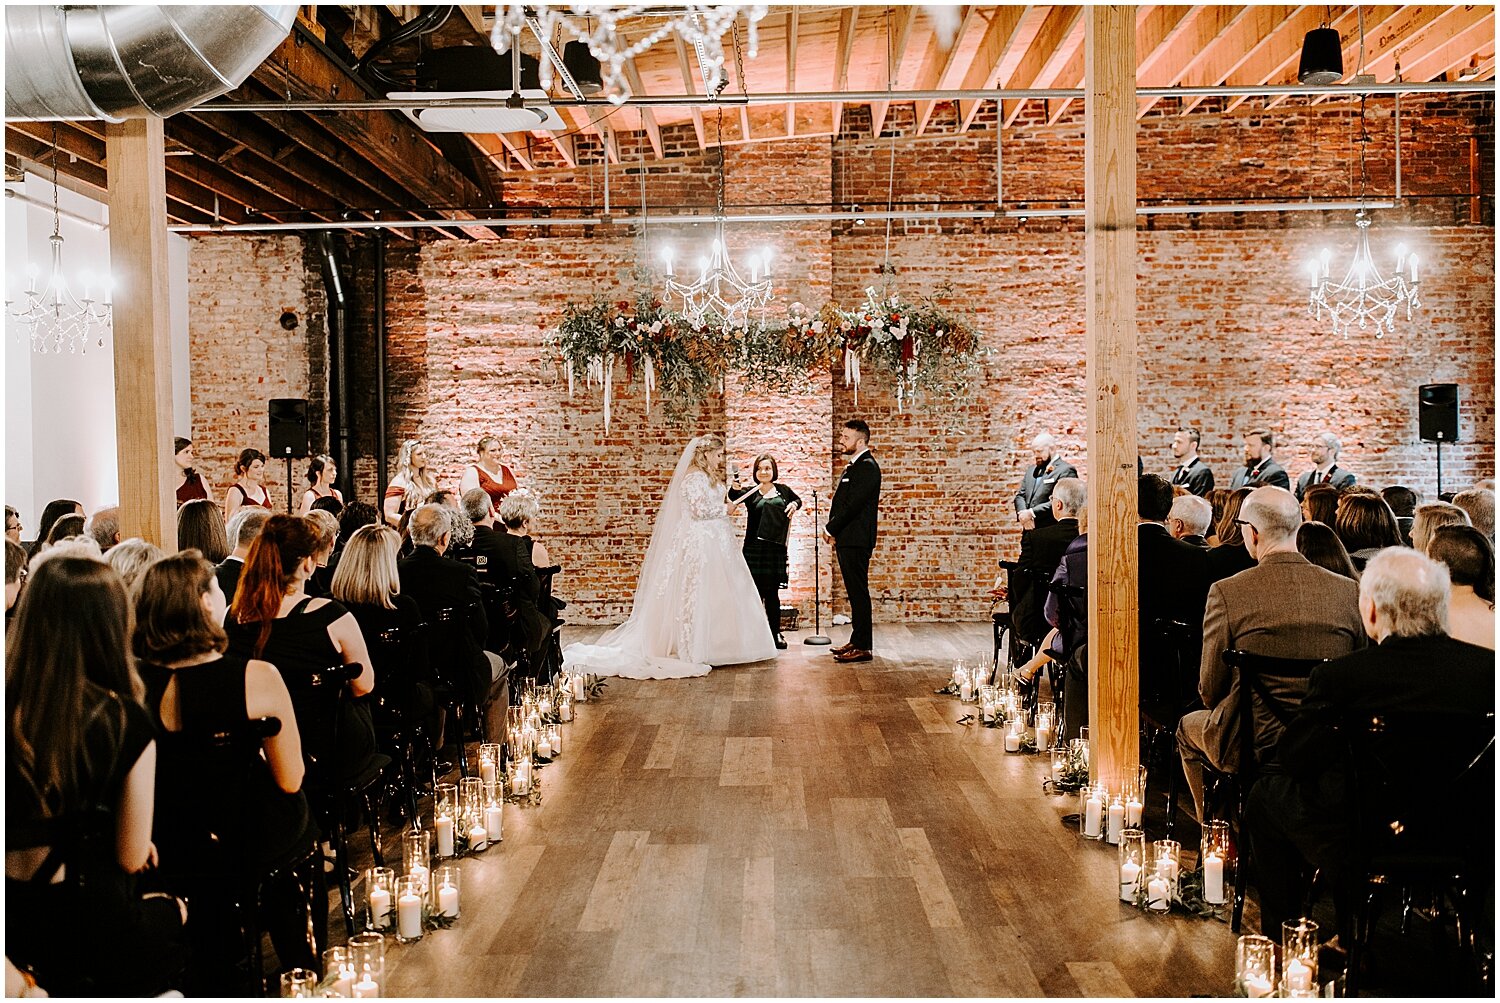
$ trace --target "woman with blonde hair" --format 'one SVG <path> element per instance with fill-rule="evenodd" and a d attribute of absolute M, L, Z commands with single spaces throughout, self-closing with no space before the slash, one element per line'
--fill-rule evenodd
<path fill-rule="evenodd" d="M 1455 505 L 1444 502 L 1436 502 L 1419 506 L 1415 511 L 1411 531 L 1412 547 L 1425 554 L 1433 535 L 1438 528 L 1449 525 L 1470 526 L 1469 516 L 1464 510 Z"/>
<path fill-rule="evenodd" d="M 714 666 L 774 659 L 776 648 L 756 586 L 743 559 L 730 517 L 737 507 L 726 498 L 725 442 L 717 435 L 695 437 L 682 452 L 658 515 L 639 576 L 629 619 L 594 645 L 574 644 L 564 651 L 564 664 L 594 673 L 639 678 L 667 678 L 704 675 Z"/>
<path fill-rule="evenodd" d="M 1218 541 L 1207 553 L 1207 577 L 1210 584 L 1255 566 L 1256 562 L 1245 547 L 1242 529 L 1238 522 L 1243 502 L 1253 489 L 1246 487 L 1231 490 L 1224 500 L 1223 512 L 1215 526 L 1215 535 Z"/>
<path fill-rule="evenodd" d="M 475 447 L 475 462 L 466 465 L 460 482 L 459 497 L 476 488 L 483 489 L 490 498 L 492 511 L 497 511 L 505 496 L 518 489 L 518 482 L 512 470 L 502 462 L 502 442 L 497 436 L 487 435 L 480 438 Z"/>
<path fill-rule="evenodd" d="M 419 440 L 410 439 L 403 442 L 398 456 L 396 471 L 385 492 L 383 510 L 387 522 L 398 527 L 404 514 L 416 510 L 438 487 L 428 466 L 423 445 Z"/>

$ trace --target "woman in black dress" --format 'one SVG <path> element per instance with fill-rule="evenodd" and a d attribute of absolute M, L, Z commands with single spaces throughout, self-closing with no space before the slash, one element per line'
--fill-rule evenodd
<path fill-rule="evenodd" d="M 736 487 L 731 489 L 731 497 L 737 501 L 743 499 L 747 513 L 747 526 L 743 551 L 746 562 L 765 607 L 769 625 L 778 649 L 787 649 L 787 644 L 780 631 L 780 589 L 787 581 L 787 541 L 791 517 L 802 505 L 801 499 L 792 489 L 778 482 L 779 471 L 775 458 L 768 453 L 756 457 L 753 470 L 756 486 L 746 493 Z"/>

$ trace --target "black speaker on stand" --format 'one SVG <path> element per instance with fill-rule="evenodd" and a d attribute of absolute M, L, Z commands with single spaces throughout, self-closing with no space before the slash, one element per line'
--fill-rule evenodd
<path fill-rule="evenodd" d="M 1421 440 L 1437 442 L 1436 474 L 1437 473 L 1437 494 L 1442 495 L 1442 468 L 1441 464 L 1442 446 L 1445 442 L 1459 442 L 1459 389 L 1456 383 L 1422 385 L 1419 389 L 1419 432 Z"/>
<path fill-rule="evenodd" d="M 287 512 L 292 513 L 293 482 L 292 477 L 292 460 L 307 457 L 310 449 L 307 399 L 269 399 L 269 457 L 285 459 L 287 474 Z"/>

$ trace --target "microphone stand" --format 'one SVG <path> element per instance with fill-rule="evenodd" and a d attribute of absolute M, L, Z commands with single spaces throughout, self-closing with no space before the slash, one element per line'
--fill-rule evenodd
<path fill-rule="evenodd" d="M 831 645 L 831 638 L 821 634 L 820 605 L 820 590 L 821 586 L 819 541 L 821 532 L 819 527 L 821 522 L 819 512 L 818 493 L 815 489 L 812 493 L 814 502 L 815 588 L 815 634 L 804 639 L 804 644 L 811 645 Z"/>

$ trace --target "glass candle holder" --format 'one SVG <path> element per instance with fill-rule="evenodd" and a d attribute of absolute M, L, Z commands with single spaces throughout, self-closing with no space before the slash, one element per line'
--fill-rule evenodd
<path fill-rule="evenodd" d="M 1258 935 L 1247 935 L 1239 937 L 1236 953 L 1236 994 L 1251 998 L 1269 998 L 1276 986 L 1275 942 L 1269 938 Z"/>
<path fill-rule="evenodd" d="M 1064 746 L 1056 746 L 1051 751 L 1050 759 L 1051 763 L 1051 779 L 1050 792 L 1060 795 L 1064 793 L 1058 785 L 1065 783 L 1069 769 L 1070 759 L 1070 750 Z"/>
<path fill-rule="evenodd" d="M 419 941 L 423 937 L 424 923 L 423 911 L 426 900 L 427 875 L 419 876 L 408 874 L 397 879 L 396 885 L 397 897 L 397 941 L 404 944 Z"/>
<path fill-rule="evenodd" d="M 1122 794 L 1116 792 L 1110 797 L 1106 813 L 1105 831 L 1106 835 L 1106 842 L 1112 845 L 1118 845 L 1125 826 L 1125 805 Z"/>
<path fill-rule="evenodd" d="M 431 832 L 427 830 L 407 831 L 403 836 L 403 845 L 402 858 L 406 876 L 417 879 L 424 895 L 426 890 L 431 859 Z"/>
<path fill-rule="evenodd" d="M 992 685 L 984 685 L 979 688 L 979 695 L 980 721 L 987 724 L 994 721 L 997 713 L 997 689 Z"/>
<path fill-rule="evenodd" d="M 575 702 L 587 702 L 589 698 L 588 689 L 588 682 L 586 674 L 581 672 L 576 672 L 572 675 L 571 682 L 572 695 Z"/>
<path fill-rule="evenodd" d="M 1304 993 L 1310 991 L 1315 995 L 1318 987 L 1318 924 L 1311 919 L 1301 918 L 1282 923 L 1282 971 L 1281 986 L 1284 996 L 1295 992 Z"/>
<path fill-rule="evenodd" d="M 566 723 L 571 722 L 574 718 L 574 713 L 573 698 L 571 692 L 565 692 L 561 693 L 557 703 L 559 721 Z"/>
<path fill-rule="evenodd" d="M 502 769 L 503 746 L 497 743 L 480 744 L 479 751 L 479 779 L 483 782 L 494 782 L 498 780 Z"/>
<path fill-rule="evenodd" d="M 1150 910 L 1164 913 L 1170 911 L 1171 903 L 1176 900 L 1180 865 L 1180 844 L 1174 840 L 1156 840 L 1152 845 L 1152 873 L 1147 882 L 1147 905 Z"/>
<path fill-rule="evenodd" d="M 1125 804 L 1125 826 L 1141 828 L 1143 817 L 1146 792 L 1146 766 L 1141 766 L 1137 768 L 1135 777 L 1125 783 L 1123 793 Z"/>
<path fill-rule="evenodd" d="M 510 761 L 507 772 L 512 795 L 524 796 L 530 793 L 532 779 L 532 768 L 529 756 L 521 756 Z"/>
<path fill-rule="evenodd" d="M 1106 793 L 1101 785 L 1085 785 L 1079 789 L 1079 805 L 1080 833 L 1084 838 L 1094 840 L 1102 839 L 1104 834 L 1104 817 Z"/>
<path fill-rule="evenodd" d="M 1039 750 L 1044 752 L 1050 749 L 1055 736 L 1056 728 L 1056 721 L 1055 704 L 1050 701 L 1038 702 L 1035 720 L 1036 743 Z"/>
<path fill-rule="evenodd" d="M 457 784 L 437 784 L 435 789 L 433 834 L 436 853 L 439 858 L 448 858 L 455 855 L 455 833 L 460 806 Z"/>
<path fill-rule="evenodd" d="M 1226 900 L 1226 875 L 1229 863 L 1229 823 L 1221 820 L 1210 820 L 1203 823 L 1200 856 L 1200 867 L 1202 872 L 1204 901 L 1211 904 L 1223 904 Z"/>
<path fill-rule="evenodd" d="M 318 981 L 318 974 L 311 970 L 302 968 L 294 968 L 280 975 L 280 998 L 314 998 Z"/>
<path fill-rule="evenodd" d="M 1025 724 L 1024 717 L 1020 715 L 1012 717 L 1004 739 L 1004 748 L 1007 753 L 1016 753 L 1020 751 L 1025 731 Z"/>
<path fill-rule="evenodd" d="M 554 758 L 559 757 L 562 753 L 563 730 L 559 724 L 552 724 L 547 727 L 547 730 Z"/>
<path fill-rule="evenodd" d="M 387 932 L 394 928 L 395 918 L 393 909 L 396 874 L 393 869 L 385 867 L 370 868 L 364 872 L 364 884 L 367 909 L 366 930 Z"/>
<path fill-rule="evenodd" d="M 544 720 L 549 719 L 552 715 L 554 707 L 551 691 L 543 691 L 540 695 L 537 702 L 537 708 L 539 716 Z"/>
<path fill-rule="evenodd" d="M 554 751 L 551 742 L 551 735 L 549 727 L 545 725 L 540 725 L 534 729 L 536 736 L 533 747 L 536 758 L 551 760 L 554 756 Z"/>
<path fill-rule="evenodd" d="M 961 690 L 963 681 L 966 674 L 966 664 L 964 659 L 960 658 L 954 661 L 950 678 L 953 688 Z"/>
<path fill-rule="evenodd" d="M 1079 737 L 1072 739 L 1069 746 L 1074 761 L 1080 769 L 1087 770 L 1089 766 L 1090 758 L 1089 742 L 1086 736 L 1087 728 L 1080 728 L 1081 733 Z"/>
<path fill-rule="evenodd" d="M 460 913 L 460 869 L 454 865 L 441 865 L 433 871 L 432 910 L 435 915 L 456 919 Z"/>
<path fill-rule="evenodd" d="M 361 932 L 348 939 L 348 949 L 355 978 L 352 994 L 353 998 L 376 998 L 380 996 L 385 976 L 385 938 L 378 934 Z"/>
<path fill-rule="evenodd" d="M 1147 874 L 1146 845 L 1143 831 L 1135 828 L 1128 828 L 1121 831 L 1119 845 L 1119 900 L 1134 905 L 1138 904 Z"/>
<path fill-rule="evenodd" d="M 488 847 L 490 839 L 487 827 L 484 823 L 485 801 L 483 790 L 484 784 L 479 778 L 464 778 L 461 782 L 460 798 L 462 802 L 462 811 L 459 817 L 460 830 L 466 841 L 469 852 L 473 853 L 484 852 Z"/>
<path fill-rule="evenodd" d="M 347 946 L 335 946 L 324 951 L 322 955 L 323 980 L 329 983 L 328 992 L 337 997 L 350 998 L 353 992 L 355 969 Z"/>

